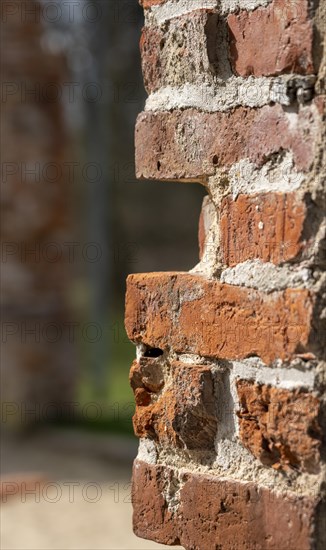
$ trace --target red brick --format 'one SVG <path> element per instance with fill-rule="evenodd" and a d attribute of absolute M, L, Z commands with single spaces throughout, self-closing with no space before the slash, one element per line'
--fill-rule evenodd
<path fill-rule="evenodd" d="M 320 407 L 319 400 L 312 395 L 298 390 L 291 391 L 258 384 L 243 380 L 238 380 L 237 386 L 240 408 L 238 413 L 240 425 L 240 438 L 246 448 L 265 465 L 272 466 L 277 469 L 287 469 L 291 468 L 317 474 L 319 468 L 321 437 L 321 429 L 318 422 L 318 418 Z"/>
<path fill-rule="evenodd" d="M 295 259 L 303 249 L 305 244 L 303 234 L 306 217 L 306 204 L 293 193 L 288 194 L 274 193 L 266 193 L 254 195 L 240 195 L 234 200 L 232 196 L 226 197 L 222 202 L 220 215 L 221 247 L 222 261 L 229 267 L 248 260 L 259 259 L 277 264 Z"/>
<path fill-rule="evenodd" d="M 161 48 L 164 47 L 164 34 L 165 34 L 161 28 L 144 27 L 142 31 L 140 42 L 140 47 L 142 63 L 142 70 L 144 85 L 147 92 L 150 93 L 160 86 L 161 67 L 160 66 L 160 56 Z"/>
<path fill-rule="evenodd" d="M 222 359 L 241 359 L 251 356 L 258 356 L 268 364 L 278 358 L 284 360 L 291 360 L 299 354 L 311 351 L 310 342 L 314 337 L 314 332 L 311 326 L 314 301 L 308 290 L 300 289 L 288 289 L 283 292 L 268 294 L 252 289 L 228 285 L 185 273 L 154 273 L 131 275 L 127 281 L 126 312 L 126 328 L 129 338 L 136 343 L 143 343 L 149 346 L 182 353 L 192 353 Z"/>
<path fill-rule="evenodd" d="M 151 466 L 139 460 L 135 460 L 133 468 L 132 500 L 133 506 L 133 529 L 135 534 L 140 537 L 164 543 L 170 545 L 178 544 L 179 541 L 177 533 L 178 529 L 174 521 L 173 514 L 168 508 L 164 492 L 164 488 L 168 484 L 169 478 L 173 480 L 173 472 L 162 466 Z"/>
<path fill-rule="evenodd" d="M 135 433 L 138 437 L 149 437 L 164 445 L 183 448 L 203 450 L 213 450 L 217 426 L 216 407 L 214 396 L 214 387 L 212 373 L 208 367 L 198 365 L 186 365 L 175 361 L 170 368 L 171 380 L 159 395 L 148 389 L 148 379 L 161 378 L 159 361 L 151 360 L 144 370 L 144 365 L 147 360 L 142 358 L 143 367 L 136 363 L 131 370 L 131 381 L 135 394 L 137 406 L 133 421 Z M 150 396 L 150 400 L 145 399 L 139 400 L 139 391 L 145 392 L 146 396 Z M 140 372 L 147 374 L 139 376 Z M 155 388 L 162 387 L 156 385 Z"/>
<path fill-rule="evenodd" d="M 287 0 L 275 0 L 265 8 L 262 7 L 250 12 L 246 11 L 230 14 L 227 19 L 228 23 L 230 40 L 230 58 L 235 73 L 245 77 L 250 75 L 261 76 L 268 76 L 289 73 L 310 74 L 314 73 L 313 54 L 313 25 L 308 13 L 308 0 L 303 0 L 299 2 L 294 2 Z"/>
<path fill-rule="evenodd" d="M 291 113 L 291 119 L 280 105 L 273 105 L 257 109 L 241 108 L 226 112 L 207 113 L 192 109 L 169 112 L 143 112 L 138 116 L 136 128 L 136 173 L 138 178 L 169 180 L 202 181 L 214 174 L 217 167 L 223 168 L 247 158 L 261 167 L 272 155 L 280 154 L 289 151 L 293 153 L 296 169 L 304 171 L 309 170 L 314 158 L 314 151 L 321 128 L 321 119 L 316 108 L 311 106 L 301 109 L 298 114 Z"/>
<path fill-rule="evenodd" d="M 227 550 L 312 550 L 314 546 L 315 524 L 320 521 L 317 498 L 299 496 L 290 492 L 283 494 L 252 483 L 235 481 L 202 474 L 194 474 L 188 471 L 179 472 L 170 468 L 157 465 L 151 465 L 136 459 L 133 471 L 133 530 L 138 536 L 168 545 L 180 544 L 187 550 L 210 550 L 214 549 Z M 168 506 L 173 496 L 173 505 Z"/>

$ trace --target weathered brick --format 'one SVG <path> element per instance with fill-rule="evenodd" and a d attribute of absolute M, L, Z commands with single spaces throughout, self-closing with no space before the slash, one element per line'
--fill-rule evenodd
<path fill-rule="evenodd" d="M 130 275 L 127 281 L 126 312 L 126 328 L 129 338 L 136 343 L 143 343 L 149 346 L 182 353 L 194 353 L 204 356 L 225 359 L 240 359 L 251 356 L 258 356 L 267 363 L 279 358 L 283 360 L 290 360 L 300 354 L 310 351 L 314 334 L 312 322 L 314 299 L 308 290 L 300 289 L 288 289 L 283 292 L 265 293 L 252 289 L 228 285 L 185 273 L 154 273 Z"/>
<path fill-rule="evenodd" d="M 295 495 L 290 492 L 283 494 L 252 483 L 223 479 L 208 475 L 192 473 L 188 471 L 179 471 L 159 465 L 151 465 L 136 459 L 134 464 L 133 477 L 133 530 L 138 536 L 169 545 L 180 544 L 187 550 L 208 550 L 215 549 L 232 550 L 236 549 L 251 550 L 312 550 L 314 546 L 314 526 L 319 520 L 318 498 Z"/>
<path fill-rule="evenodd" d="M 280 105 L 266 106 L 259 109 L 241 108 L 226 112 L 207 113 L 192 109 L 169 112 L 143 112 L 138 116 L 136 128 L 136 173 L 138 178 L 166 180 L 180 180 L 201 181 L 214 174 L 217 167 L 229 167 L 243 159 L 248 159 L 261 167 L 271 156 L 289 151 L 293 153 L 295 166 L 298 170 L 307 171 L 313 162 L 316 143 L 319 137 L 321 126 L 321 119 L 316 106 L 314 104 L 289 115 Z"/>
<path fill-rule="evenodd" d="M 141 357 L 138 361 L 134 360 L 130 373 L 130 382 L 132 389 L 143 388 L 148 392 L 153 393 L 157 393 L 164 387 L 164 375 L 160 361 L 158 361 L 154 358 Z"/>
<path fill-rule="evenodd" d="M 167 505 L 166 497 L 164 494 L 164 489 L 173 478 L 173 472 L 163 466 L 151 466 L 139 460 L 135 460 L 133 467 L 132 501 L 133 505 L 133 530 L 137 536 L 171 545 L 179 543 L 177 526 L 174 520 L 174 515 Z"/>
<path fill-rule="evenodd" d="M 137 406 L 133 421 L 135 433 L 138 437 L 150 437 L 164 445 L 190 449 L 207 450 L 213 450 L 217 426 L 216 407 L 214 396 L 214 389 L 212 373 L 208 367 L 193 365 L 186 365 L 175 361 L 171 366 L 170 381 L 157 397 L 157 390 L 163 386 L 156 381 L 153 392 L 149 387 L 148 380 L 161 380 L 162 376 L 159 361 L 151 360 L 145 367 L 146 359 L 141 358 L 143 365 L 134 363 L 131 372 L 131 383 L 135 393 Z M 146 393 L 146 398 L 139 400 L 139 392 Z"/>
<path fill-rule="evenodd" d="M 246 448 L 265 465 L 272 466 L 277 469 L 287 469 L 292 468 L 313 473 L 318 472 L 319 468 L 321 437 L 321 429 L 318 422 L 318 418 L 320 407 L 319 400 L 311 394 L 300 391 L 290 391 L 243 380 L 237 380 L 237 388 L 240 408 L 238 412 L 240 427 L 240 438 Z"/>
<path fill-rule="evenodd" d="M 171 19 L 168 26 L 154 27 L 144 27 L 140 42 L 144 83 L 146 90 L 150 93 L 156 91 L 161 87 L 170 86 L 176 87 L 188 83 L 194 83 L 199 84 L 205 80 L 213 83 L 213 75 L 218 66 L 217 49 L 217 34 L 219 30 L 218 16 L 211 10 L 199 9 L 185 15 Z"/>
<path fill-rule="evenodd" d="M 228 20 L 230 43 L 230 57 L 235 73 L 245 77 L 250 75 L 261 76 L 268 76 L 289 73 L 310 74 L 314 72 L 313 55 L 313 25 L 308 12 L 309 4 L 308 0 L 296 2 L 285 0 L 275 0 L 266 7 L 262 7 L 250 12 L 244 10 L 237 13 L 233 13 L 228 16 Z"/>
<path fill-rule="evenodd" d="M 303 233 L 307 212 L 305 202 L 294 193 L 283 194 L 279 193 L 263 193 L 265 194 L 247 195 L 241 194 L 234 200 L 232 196 L 226 197 L 222 202 L 220 215 L 221 249 L 222 261 L 229 266 L 233 266 L 244 261 L 257 259 L 278 264 L 295 259 L 304 248 L 305 242 Z"/>
<path fill-rule="evenodd" d="M 144 85 L 147 92 L 150 93 L 160 86 L 161 78 L 160 55 L 161 49 L 163 49 L 165 43 L 164 36 L 164 32 L 161 28 L 144 27 L 142 31 L 140 42 L 140 47 L 142 63 L 142 69 Z"/>

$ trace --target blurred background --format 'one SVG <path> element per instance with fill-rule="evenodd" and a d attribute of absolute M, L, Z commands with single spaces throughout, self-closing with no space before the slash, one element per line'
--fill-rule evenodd
<path fill-rule="evenodd" d="M 197 227 L 204 190 L 197 184 L 160 183 L 134 180 L 134 127 L 137 114 L 143 109 L 146 95 L 142 82 L 138 44 L 143 20 L 142 10 L 136 0 L 2 0 L 1 5 L 1 439 L 1 549 L 142 549 L 163 547 L 134 537 L 131 528 L 130 478 L 132 461 L 137 451 L 137 442 L 132 433 L 133 396 L 129 387 L 128 372 L 136 350 L 127 339 L 123 325 L 125 282 L 128 273 L 148 271 L 188 270 L 198 262 Z"/>

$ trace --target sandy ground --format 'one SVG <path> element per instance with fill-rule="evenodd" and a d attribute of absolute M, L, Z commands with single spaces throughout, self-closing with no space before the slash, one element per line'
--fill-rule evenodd
<path fill-rule="evenodd" d="M 140 539 L 133 535 L 131 525 L 132 509 L 130 499 L 130 476 L 132 460 L 138 450 L 136 440 L 103 435 L 87 434 L 80 432 L 52 430 L 46 432 L 30 435 L 24 438 L 4 439 L 1 446 L 1 464 L 2 488 L 6 488 L 8 492 L 15 492 L 22 488 L 27 490 L 11 496 L 2 494 L 1 513 L 1 533 L 0 550 L 153 550 L 168 547 Z"/>

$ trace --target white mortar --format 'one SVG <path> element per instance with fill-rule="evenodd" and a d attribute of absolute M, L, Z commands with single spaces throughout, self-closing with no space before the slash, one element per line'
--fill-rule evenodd
<path fill-rule="evenodd" d="M 224 112 L 240 106 L 247 107 L 261 107 L 269 104 L 273 102 L 286 106 L 290 105 L 290 101 L 287 95 L 287 82 L 294 76 L 270 77 L 258 77 L 250 76 L 247 78 L 232 76 L 226 80 L 222 80 L 216 77 L 214 78 L 208 74 L 201 77 L 213 81 L 193 84 L 187 83 L 179 87 L 166 86 L 155 92 L 150 95 L 147 100 L 145 106 L 145 111 L 166 111 L 183 108 L 195 108 L 207 112 Z"/>
<path fill-rule="evenodd" d="M 239 10 L 244 10 L 251 11 L 259 7 L 266 7 L 273 0 L 171 0 L 161 5 L 153 6 L 151 9 L 145 10 L 145 19 L 147 25 L 153 24 L 160 25 L 173 18 L 178 17 L 196 10 L 203 9 L 216 9 L 220 14 L 224 15 Z"/>
<path fill-rule="evenodd" d="M 315 282 L 312 272 L 307 268 L 297 267 L 277 266 L 271 263 L 266 263 L 259 260 L 249 260 L 233 267 L 225 269 L 221 274 L 220 281 L 227 284 L 257 289 L 268 293 L 270 292 L 283 290 L 287 288 L 307 288 L 312 287 Z"/>

